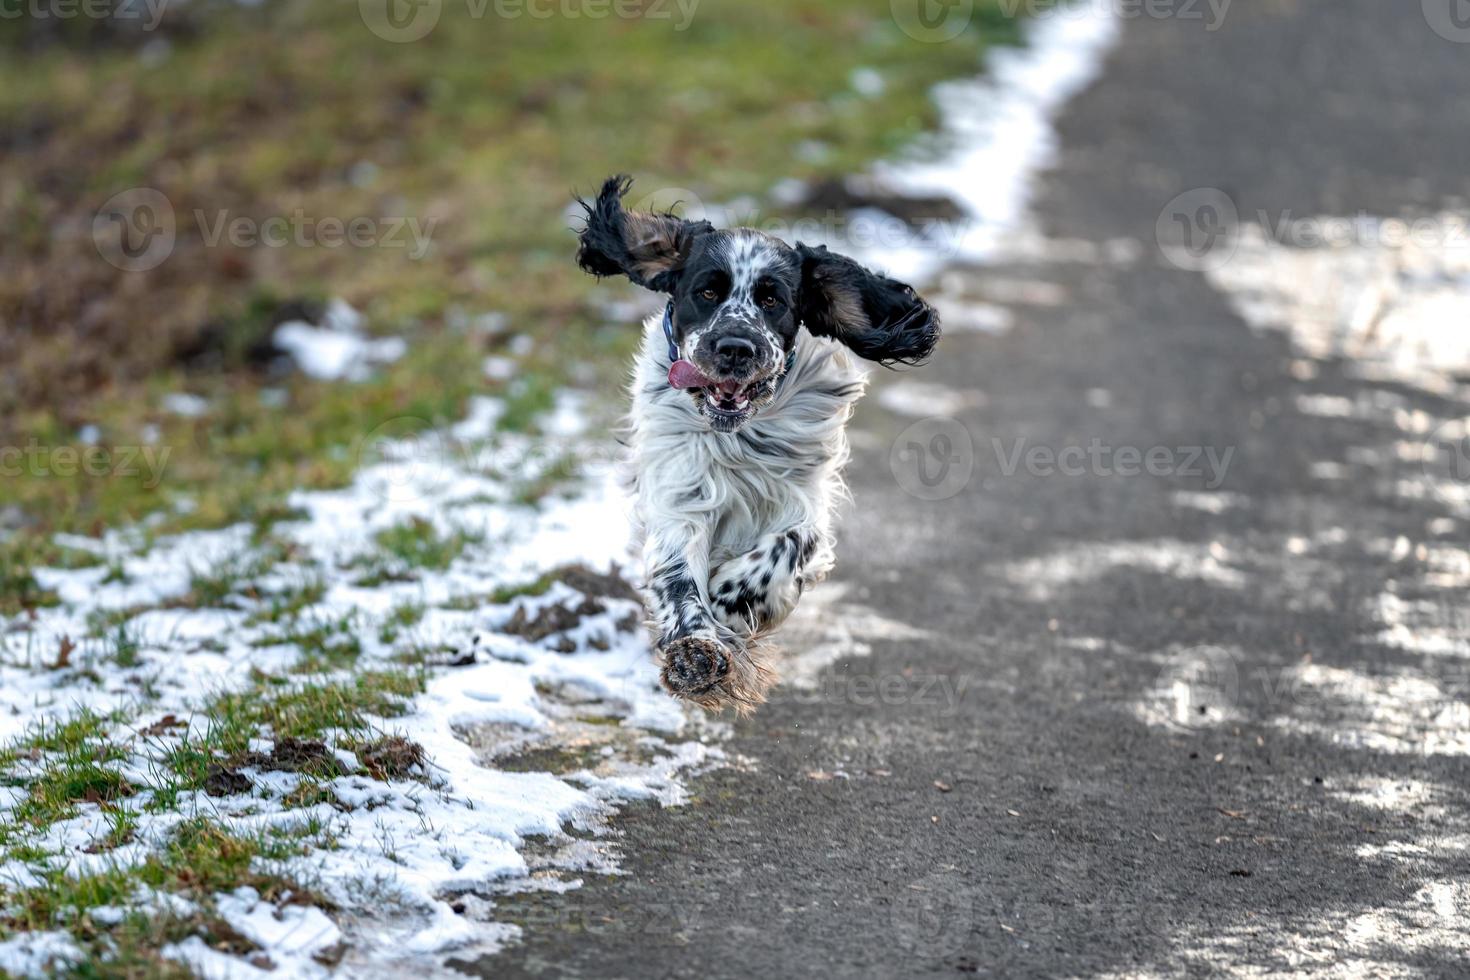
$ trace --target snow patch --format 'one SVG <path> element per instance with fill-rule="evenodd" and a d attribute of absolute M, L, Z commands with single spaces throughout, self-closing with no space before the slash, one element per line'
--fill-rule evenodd
<path fill-rule="evenodd" d="M 1238 312 L 1254 328 L 1287 331 L 1302 350 L 1318 360 L 1342 356 L 1358 362 L 1371 375 L 1402 380 L 1441 394 L 1454 390 L 1452 378 L 1470 376 L 1470 261 L 1463 237 L 1449 236 L 1400 238 L 1383 232 L 1395 219 L 1360 220 L 1360 231 L 1351 243 L 1313 247 L 1288 246 L 1273 239 L 1264 228 L 1251 223 L 1240 230 L 1231 259 L 1205 271 L 1213 284 L 1228 296 Z M 1465 229 L 1467 218 L 1447 213 L 1434 220 L 1443 227 Z"/>
<path fill-rule="evenodd" d="M 361 333 L 363 317 L 340 299 L 329 305 L 320 327 L 304 321 L 291 321 L 280 324 L 272 335 L 275 346 L 291 355 L 303 372 L 316 379 L 359 381 L 368 379 L 376 366 L 398 360 L 406 353 L 407 345 L 403 338 L 394 337 L 378 339 L 368 338 Z"/>
<path fill-rule="evenodd" d="M 1334 794 L 1352 803 L 1377 809 L 1401 814 L 1414 810 L 1429 802 L 1434 795 L 1432 786 L 1419 780 L 1382 777 L 1363 777 L 1349 790 L 1339 791 Z"/>
<path fill-rule="evenodd" d="M 1025 41 L 1021 47 L 989 49 L 985 75 L 938 84 L 933 95 L 940 114 L 940 131 L 931 144 L 942 152 L 923 159 L 923 149 L 904 159 L 875 165 L 873 175 L 880 185 L 904 195 L 952 197 L 965 215 L 940 241 L 916 241 L 895 250 L 889 242 L 867 252 L 848 242 L 839 243 L 855 257 L 886 269 L 899 280 L 924 283 L 953 261 L 985 262 L 1005 253 L 1010 239 L 1026 224 L 1036 176 L 1053 162 L 1060 143 L 1051 122 L 1056 113 L 1100 73 L 1103 59 L 1119 32 L 1119 20 L 1110 5 L 1085 3 L 1067 11 L 1065 16 L 1042 17 L 1023 22 Z"/>
<path fill-rule="evenodd" d="M 256 788 L 236 796 L 183 798 L 177 812 L 145 813 L 140 794 L 136 840 L 106 853 L 85 853 L 108 830 L 107 816 L 93 805 L 47 829 L 36 842 L 75 873 L 140 862 L 165 841 L 183 813 L 206 812 L 241 830 L 324 821 L 337 845 L 294 860 L 340 909 L 330 919 L 306 907 L 276 907 L 243 893 L 217 898 L 222 915 L 290 975 L 314 976 L 313 954 L 345 938 L 356 958 L 425 964 L 453 950 L 462 955 L 489 952 L 515 933 L 511 927 L 454 913 L 455 895 L 529 883 L 528 840 L 559 841 L 562 861 L 533 880 L 550 888 L 571 887 L 582 870 L 614 871 L 605 820 L 623 801 L 642 798 L 681 803 L 683 776 L 723 762 L 721 750 L 702 741 L 718 728 L 695 720 L 660 689 L 636 600 L 605 595 L 551 644 L 506 631 L 515 615 L 583 605 L 588 597 L 558 582 L 543 595 L 496 603 L 485 597 L 497 589 L 532 582 L 562 564 L 621 569 L 628 554 L 627 500 L 602 448 L 583 442 L 583 403 L 568 395 L 543 424 L 548 435 L 490 434 L 500 404 L 483 398 L 451 433 L 426 432 L 377 444 L 351 484 L 339 490 L 296 492 L 289 501 L 302 515 L 271 530 L 290 556 L 264 555 L 249 525 L 148 540 L 141 528 L 78 541 L 109 566 L 36 570 L 36 578 L 62 600 L 0 634 L 0 739 L 81 708 L 126 711 L 140 728 L 173 714 L 184 726 L 134 741 L 123 771 L 145 786 L 160 754 L 209 723 L 197 710 L 210 692 L 249 688 L 254 670 L 289 679 L 307 654 L 263 614 L 275 596 L 319 580 L 323 593 L 299 613 L 298 623 L 345 623 L 360 647 L 358 668 L 388 668 L 407 648 L 452 651 L 459 666 L 431 668 L 427 689 L 404 715 L 378 724 L 423 747 L 430 763 L 424 781 L 345 775 L 325 784 L 347 811 L 324 804 L 288 810 L 280 800 L 297 785 L 295 773 L 247 771 Z M 503 771 L 495 766 L 499 742 L 553 745 L 587 712 L 605 720 L 595 730 L 611 733 L 597 764 L 572 773 Z M 442 536 L 470 534 L 473 542 L 443 568 L 413 567 L 413 575 L 364 581 L 361 564 L 379 554 L 374 534 L 408 524 Z M 519 486 L 568 458 L 583 461 L 575 491 L 551 495 L 535 508 L 519 502 Z M 190 940 L 166 953 L 207 976 L 257 976 L 259 969 Z M 201 609 L 186 600 L 201 575 L 239 577 L 242 588 Z M 122 660 L 105 637 L 90 638 L 95 615 L 117 614 L 131 646 Z M 422 607 L 422 618 L 390 640 L 381 631 L 395 609 Z M 0 872 L 17 887 L 36 883 L 27 866 L 12 860 Z M 4 947 L 23 976 L 35 946 Z M 0 791 L 0 820 L 21 797 Z M 593 839 L 574 842 L 563 829 L 570 824 Z M 68 664 L 57 660 L 65 644 L 74 645 Z"/>
<path fill-rule="evenodd" d="M 1289 671 L 1284 679 L 1292 697 L 1291 712 L 1276 718 L 1273 724 L 1288 732 L 1308 735 L 1345 748 L 1423 756 L 1470 754 L 1470 705 L 1429 678 L 1403 673 L 1369 675 L 1347 668 L 1307 663 Z"/>
<path fill-rule="evenodd" d="M 900 380 L 882 386 L 877 393 L 877 401 L 885 408 L 897 414 L 919 418 L 926 418 L 934 416 L 953 416 L 970 409 L 983 406 L 986 402 L 985 394 L 975 389 L 960 390 L 933 383 L 907 380 Z"/>
<path fill-rule="evenodd" d="M 58 975 L 66 965 L 81 961 L 83 956 L 68 933 L 60 931 L 45 931 L 20 934 L 0 943 L 0 973 L 21 978 L 48 978 Z"/>
<path fill-rule="evenodd" d="M 830 582 L 807 594 L 781 629 L 780 639 L 785 655 L 781 662 L 782 681 L 794 687 L 809 690 L 817 686 L 826 667 L 850 658 L 868 656 L 872 651 L 872 643 L 878 641 L 939 642 L 941 638 L 933 632 L 885 617 L 873 609 L 856 601 L 852 586 L 841 582 Z"/>
<path fill-rule="evenodd" d="M 1096 580 L 1119 568 L 1143 569 L 1174 577 L 1194 579 L 1229 589 L 1242 589 L 1247 581 L 1246 574 L 1226 564 L 1229 552 L 1217 543 L 1206 544 L 1169 539 L 1157 539 L 1148 541 L 1087 544 L 1004 565 L 1000 571 L 1025 594 L 1038 601 L 1051 600 L 1072 585 Z"/>
<path fill-rule="evenodd" d="M 166 394 L 162 400 L 162 406 L 164 410 L 183 417 L 193 418 L 205 415 L 209 409 L 209 402 L 200 396 L 182 392 Z"/>
<path fill-rule="evenodd" d="M 1197 510 L 1212 514 L 1220 514 L 1243 505 L 1249 500 L 1243 495 L 1227 491 L 1204 492 L 1200 491 L 1175 491 L 1169 499 L 1177 508 Z"/>

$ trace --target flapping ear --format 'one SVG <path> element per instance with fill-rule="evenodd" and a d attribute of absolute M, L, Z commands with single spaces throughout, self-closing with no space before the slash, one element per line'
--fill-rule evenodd
<path fill-rule="evenodd" d="M 849 347 L 859 356 L 889 366 L 899 363 L 917 364 L 927 359 L 940 338 L 939 314 L 907 284 L 870 272 L 851 258 L 829 251 L 824 245 L 814 248 L 798 243 L 797 249 L 802 261 L 802 279 L 799 306 L 801 319 L 811 334 L 832 337 Z"/>
<path fill-rule="evenodd" d="M 619 175 L 606 179 L 595 202 L 577 199 L 586 213 L 586 226 L 580 234 L 577 262 L 584 271 L 599 277 L 622 274 L 637 284 L 656 291 L 669 292 L 697 237 L 714 230 L 708 221 L 690 222 L 671 214 L 624 211 L 621 201 L 632 185 L 631 176 Z"/>

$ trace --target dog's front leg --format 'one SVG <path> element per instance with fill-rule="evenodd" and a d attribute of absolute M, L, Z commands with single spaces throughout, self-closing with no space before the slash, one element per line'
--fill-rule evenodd
<path fill-rule="evenodd" d="M 729 628 L 747 636 L 762 633 L 779 626 L 794 609 L 806 585 L 821 580 L 832 565 L 831 550 L 825 535 L 811 524 L 763 536 L 752 550 L 719 564 L 712 573 L 709 590 L 713 608 L 718 618 Z"/>
<path fill-rule="evenodd" d="M 684 525 L 679 528 L 668 527 L 651 531 L 645 546 L 645 565 L 649 604 L 664 681 L 673 693 L 686 696 L 700 693 L 718 682 L 728 671 L 728 656 L 702 584 L 707 575 L 708 559 L 707 534 Z"/>
<path fill-rule="evenodd" d="M 644 547 L 647 588 L 662 682 L 671 693 L 716 710 L 729 705 L 744 713 L 760 703 L 774 678 L 742 639 L 714 614 L 708 596 L 709 559 L 708 532 L 683 524 L 677 527 L 651 528 Z"/>

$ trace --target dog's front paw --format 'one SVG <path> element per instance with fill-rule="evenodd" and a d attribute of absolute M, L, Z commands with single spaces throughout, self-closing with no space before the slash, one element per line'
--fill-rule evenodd
<path fill-rule="evenodd" d="M 732 653 L 713 638 L 686 636 L 674 640 L 661 650 L 661 680 L 667 691 L 679 697 L 700 700 L 707 696 L 730 674 Z"/>
<path fill-rule="evenodd" d="M 766 649 L 758 645 L 744 644 L 728 645 L 711 636 L 685 636 L 668 643 L 659 650 L 662 685 L 673 695 L 693 702 L 708 710 L 719 712 L 730 706 L 741 715 L 748 714 L 765 699 L 766 693 L 776 681 L 776 675 L 769 663 Z"/>

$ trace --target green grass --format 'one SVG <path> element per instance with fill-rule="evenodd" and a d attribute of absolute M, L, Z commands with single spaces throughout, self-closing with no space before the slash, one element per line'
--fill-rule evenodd
<path fill-rule="evenodd" d="M 331 748 L 354 751 L 362 762 L 359 771 L 373 778 L 426 780 L 423 749 L 378 725 L 402 713 L 423 687 L 423 673 L 412 670 L 379 670 L 342 677 L 298 679 L 260 675 L 249 689 L 213 695 L 200 705 L 205 731 L 169 741 L 138 784 L 124 778 L 119 765 L 136 751 L 148 750 L 152 737 L 120 734 L 123 715 L 79 711 L 63 722 L 44 722 L 0 749 L 0 784 L 25 791 L 0 828 L 0 860 L 22 860 L 41 881 L 23 888 L 0 884 L 0 942 L 18 933 L 65 926 L 86 956 L 71 976 L 140 977 L 184 975 L 158 956 L 163 945 L 197 935 L 215 948 L 247 957 L 256 948 L 214 914 L 214 896 L 249 885 L 270 901 L 306 902 L 331 909 L 310 883 L 284 870 L 286 861 L 335 844 L 321 819 L 305 814 L 296 824 L 246 832 L 209 817 L 186 819 L 138 863 L 104 863 L 79 875 L 72 856 L 43 847 L 44 830 L 88 804 L 99 808 L 105 830 L 86 849 L 101 855 L 135 839 L 143 814 L 177 811 L 180 793 L 210 788 L 225 774 L 249 787 L 251 780 L 234 774 L 242 767 L 291 770 L 298 779 L 278 804 L 288 809 L 339 804 L 328 783 L 347 772 Z M 89 914 L 100 907 L 132 907 L 141 887 L 194 901 L 194 913 L 134 911 L 115 924 Z M 250 750 L 252 742 L 264 738 L 274 745 L 268 754 Z"/>
<path fill-rule="evenodd" d="M 214 694 L 199 705 L 198 716 L 207 720 L 203 733 L 186 735 L 154 754 L 157 762 L 147 781 L 137 786 L 124 779 L 117 765 L 137 747 L 109 733 L 120 724 L 121 716 L 82 711 L 61 724 L 44 724 L 0 749 L 0 784 L 24 788 L 25 794 L 0 829 L 0 850 L 27 841 L 29 834 L 75 814 L 79 804 L 89 803 L 110 809 L 135 796 L 151 811 L 171 810 L 180 792 L 205 789 L 213 768 L 249 765 L 251 740 L 266 738 L 335 745 L 351 750 L 376 743 L 386 736 L 378 723 L 404 714 L 412 699 L 424 690 L 425 676 L 420 668 L 365 670 L 350 675 L 284 676 L 260 674 L 244 689 Z"/>
<path fill-rule="evenodd" d="M 216 694 L 205 703 L 201 714 L 209 720 L 203 734 L 185 736 L 160 755 L 149 807 L 160 812 L 174 809 L 181 793 L 213 789 L 219 780 L 234 793 L 248 787 L 251 781 L 237 773 L 242 767 L 288 768 L 298 775 L 297 785 L 282 802 L 289 809 L 336 802 L 326 783 L 344 773 L 331 747 L 360 753 L 366 773 L 376 778 L 395 778 L 412 764 L 375 763 L 371 754 L 375 749 L 384 760 L 401 759 L 418 747 L 406 742 L 400 746 L 378 723 L 404 714 L 412 698 L 424 690 L 424 674 L 418 669 L 364 671 L 346 679 L 260 677 L 246 690 Z M 251 751 L 252 740 L 271 738 L 277 748 L 265 757 Z"/>
<path fill-rule="evenodd" d="M 0 917 L 0 940 L 17 933 L 52 929 L 64 922 L 86 957 L 69 974 L 80 977 L 186 977 L 192 974 L 158 955 L 162 947 L 190 936 L 200 936 L 212 947 L 243 956 L 255 951 L 255 945 L 214 914 L 215 895 L 248 885 L 269 900 L 286 899 L 331 908 L 307 883 L 284 871 L 284 863 L 315 848 L 332 846 L 331 837 L 321 825 L 308 824 L 290 831 L 242 831 L 202 816 L 181 823 L 161 846 L 139 866 L 74 875 L 60 868 L 42 871 L 40 885 L 0 893 L 9 912 Z M 134 906 L 139 888 L 148 888 L 195 902 L 198 911 L 151 914 L 135 909 L 114 924 L 93 916 L 97 909 Z"/>
<path fill-rule="evenodd" d="M 251 689 L 221 693 L 208 701 L 203 712 L 210 722 L 206 743 L 214 750 L 226 756 L 245 752 L 251 739 L 267 731 L 278 737 L 317 739 L 338 732 L 350 737 L 369 738 L 376 731 L 372 719 L 397 717 L 403 713 L 409 699 L 423 691 L 424 677 L 419 671 L 365 671 L 345 680 L 309 679 L 299 682 L 286 678 L 265 676 Z"/>
<path fill-rule="evenodd" d="M 246 622 L 247 626 L 293 620 L 301 615 L 303 611 L 321 601 L 326 594 L 327 586 L 325 579 L 318 572 L 302 581 L 279 591 L 269 593 L 262 597 L 265 603 L 264 607 L 253 612 Z"/>
<path fill-rule="evenodd" d="M 3 751 L 14 753 L 74 751 L 105 735 L 109 727 L 119 721 L 118 714 L 102 714 L 84 708 L 64 721 L 43 718 L 14 745 Z M 6 756 L 0 753 L 0 765 L 5 761 Z"/>
<path fill-rule="evenodd" d="M 515 484 L 513 498 L 514 502 L 529 506 L 535 506 L 555 492 L 569 486 L 575 479 L 580 469 L 578 460 L 572 454 L 564 454 L 551 460 L 549 464 L 541 468 L 532 478 L 520 480 Z"/>
<path fill-rule="evenodd" d="M 406 523 L 394 526 L 375 535 L 374 540 L 383 553 L 407 565 L 434 570 L 445 570 L 468 546 L 483 541 L 482 536 L 459 529 L 446 534 L 438 532 L 432 523 L 420 518 L 415 518 Z"/>
<path fill-rule="evenodd" d="M 246 571 L 232 564 L 205 569 L 191 568 L 188 594 L 180 604 L 196 608 L 209 607 L 229 607 L 234 605 L 230 598 L 242 589 Z"/>
<path fill-rule="evenodd" d="M 10 744 L 0 748 L 0 784 L 26 790 L 0 825 L 0 850 L 25 840 L 29 834 L 74 815 L 82 802 L 112 807 L 136 791 L 116 767 L 126 756 L 124 749 L 110 738 L 107 731 L 117 722 L 117 716 L 83 710 L 62 722 L 44 721 Z"/>
<path fill-rule="evenodd" d="M 251 642 L 256 647 L 291 645 L 299 648 L 301 660 L 296 670 L 304 674 L 351 665 L 362 652 L 361 640 L 358 635 L 359 625 L 355 616 L 345 615 L 337 617 L 315 616 L 300 617 L 287 628 L 279 632 L 270 632 Z"/>
<path fill-rule="evenodd" d="M 472 594 L 453 597 L 442 605 L 446 608 L 461 611 L 472 611 L 488 605 L 502 605 L 521 597 L 534 597 L 544 595 L 558 581 L 564 576 L 566 570 L 559 568 L 547 572 L 530 581 L 499 587 L 486 594 Z"/>
<path fill-rule="evenodd" d="M 532 430 L 538 416 L 551 410 L 560 381 L 565 380 L 555 376 L 541 373 L 527 373 L 520 376 L 507 394 L 504 412 L 499 421 L 499 427 L 506 431 L 525 432 Z"/>
<path fill-rule="evenodd" d="M 448 568 L 467 548 L 484 542 L 483 535 L 463 529 L 441 532 L 429 521 L 415 517 L 404 523 L 392 526 L 374 535 L 375 551 L 356 560 L 353 565 L 357 572 L 354 582 L 362 586 L 377 586 L 388 582 L 409 581 L 416 579 L 419 570 L 441 571 Z"/>
<path fill-rule="evenodd" d="M 55 605 L 57 601 L 55 593 L 42 589 L 32 573 L 32 564 L 47 557 L 50 551 L 46 543 L 38 540 L 18 540 L 0 542 L 0 615 L 14 615 L 26 609 Z"/>
<path fill-rule="evenodd" d="M 395 606 L 384 619 L 379 628 L 379 640 L 386 644 L 394 644 L 422 620 L 426 608 L 422 603 L 412 602 L 404 602 Z"/>

